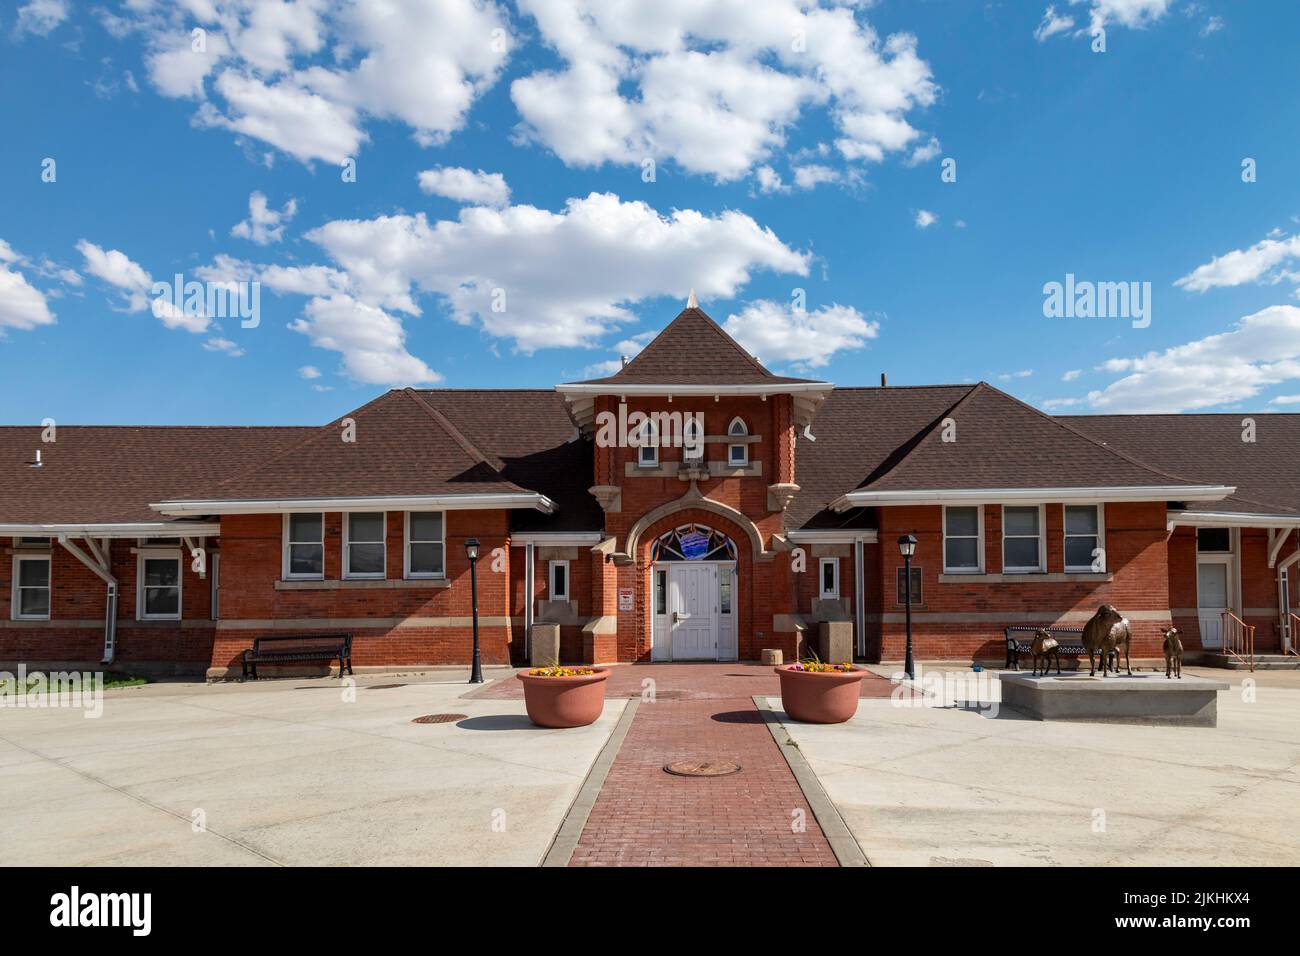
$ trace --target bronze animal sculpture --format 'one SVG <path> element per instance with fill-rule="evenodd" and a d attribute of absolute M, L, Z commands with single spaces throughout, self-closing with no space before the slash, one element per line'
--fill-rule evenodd
<path fill-rule="evenodd" d="M 1125 624 L 1124 632 L 1127 632 L 1127 623 L 1117 609 L 1110 605 L 1101 605 L 1093 616 L 1085 625 L 1082 636 L 1082 643 L 1089 656 L 1090 666 L 1090 676 L 1095 676 L 1097 655 L 1101 654 L 1102 676 L 1106 676 L 1111 652 L 1115 651 L 1118 637 L 1111 636 L 1117 625 Z M 1118 660 L 1114 668 L 1118 674 Z M 1125 644 L 1127 649 L 1127 638 Z"/>
<path fill-rule="evenodd" d="M 1043 676 L 1047 675 L 1052 658 L 1055 658 L 1057 674 L 1060 674 L 1059 643 L 1046 629 L 1039 628 L 1036 632 L 1031 644 L 1031 652 L 1033 656 L 1034 664 L 1033 676 L 1038 676 L 1039 661 L 1042 660 Z"/>
<path fill-rule="evenodd" d="M 1180 636 L 1180 631 L 1175 627 L 1171 627 L 1164 635 L 1163 649 L 1166 665 L 1166 679 L 1171 678 L 1171 670 L 1176 679 L 1181 679 L 1181 671 L 1183 648 Z"/>
<path fill-rule="evenodd" d="M 1119 669 L 1119 647 L 1123 647 L 1125 658 L 1127 674 L 1132 675 L 1130 648 L 1132 638 L 1131 627 L 1127 618 L 1123 618 L 1113 626 L 1106 639 L 1106 652 L 1108 657 L 1113 656 L 1113 666 L 1117 676 Z"/>

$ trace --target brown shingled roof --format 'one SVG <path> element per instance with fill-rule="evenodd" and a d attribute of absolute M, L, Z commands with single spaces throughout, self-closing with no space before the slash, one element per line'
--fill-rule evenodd
<path fill-rule="evenodd" d="M 813 380 L 775 376 L 745 350 L 702 310 L 688 306 L 625 366 L 612 376 L 573 383 L 578 385 L 637 384 L 659 385 L 714 384 L 725 385 L 748 384 L 799 384 Z"/>
<path fill-rule="evenodd" d="M 55 443 L 42 443 L 40 426 L 0 426 L 0 524 L 108 524 L 165 521 L 148 506 L 151 502 L 180 495 L 193 487 L 219 481 L 249 467 L 318 430 L 314 427 L 134 426 L 59 426 Z M 39 448 L 43 467 L 29 466 Z"/>
<path fill-rule="evenodd" d="M 1300 414 L 1179 414 L 1064 416 L 1059 419 L 1107 445 L 1161 467 L 1206 482 L 1237 486 L 1237 493 L 1222 501 L 1189 503 L 1188 510 L 1281 515 L 1300 515 Z M 1244 417 L 1255 420 L 1255 442 L 1242 441 Z"/>

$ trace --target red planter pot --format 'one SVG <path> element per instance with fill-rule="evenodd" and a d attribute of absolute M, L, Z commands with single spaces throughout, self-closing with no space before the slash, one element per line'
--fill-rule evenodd
<path fill-rule="evenodd" d="M 523 684 L 527 713 L 531 721 L 539 726 L 551 728 L 565 728 L 589 725 L 599 718 L 603 710 L 605 682 L 610 673 L 607 667 L 589 675 L 558 677 L 532 676 L 525 671 L 517 675 Z"/>
<path fill-rule="evenodd" d="M 867 675 L 867 670 L 859 669 L 847 672 L 812 672 L 793 670 L 794 665 L 785 665 L 774 668 L 780 679 L 783 709 L 794 720 L 809 723 L 840 723 L 849 720 L 856 712 L 860 696 L 860 682 Z"/>

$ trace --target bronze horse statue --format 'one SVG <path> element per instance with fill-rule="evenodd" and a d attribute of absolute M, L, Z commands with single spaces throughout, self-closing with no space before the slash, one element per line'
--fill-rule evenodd
<path fill-rule="evenodd" d="M 1130 623 L 1111 605 L 1102 605 L 1084 627 L 1082 643 L 1089 656 L 1090 664 L 1090 676 L 1095 676 L 1096 666 L 1095 656 L 1100 652 L 1103 678 L 1107 675 L 1112 655 L 1114 655 L 1114 669 L 1117 676 L 1119 671 L 1118 646 L 1123 645 L 1128 675 L 1132 675 L 1130 647 L 1132 637 Z"/>
<path fill-rule="evenodd" d="M 1170 680 L 1171 672 L 1177 679 L 1181 679 L 1181 670 L 1183 651 L 1180 632 L 1176 627 L 1172 627 L 1164 634 L 1163 649 L 1166 665 L 1166 678 Z"/>
<path fill-rule="evenodd" d="M 1046 629 L 1040 628 L 1036 632 L 1031 644 L 1031 652 L 1033 656 L 1034 665 L 1033 676 L 1038 676 L 1039 661 L 1042 660 L 1043 676 L 1047 675 L 1052 658 L 1055 658 L 1057 674 L 1060 674 L 1059 643 Z"/>

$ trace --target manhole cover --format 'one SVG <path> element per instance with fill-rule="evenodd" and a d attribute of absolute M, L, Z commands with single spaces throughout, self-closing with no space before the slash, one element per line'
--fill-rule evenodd
<path fill-rule="evenodd" d="M 732 774 L 737 772 L 741 769 L 740 765 L 732 761 L 713 758 L 703 758 L 678 761 L 665 766 L 664 770 L 672 775 L 698 777 L 714 777 Z"/>
<path fill-rule="evenodd" d="M 392 683 L 390 684 L 371 685 L 365 688 L 366 689 L 374 690 L 379 689 L 393 689 L 407 686 L 403 683 Z"/>
<path fill-rule="evenodd" d="M 456 713 L 441 713 L 437 714 L 424 715 L 413 719 L 412 723 L 423 724 L 434 724 L 454 722 L 467 719 L 467 715 Z"/>

